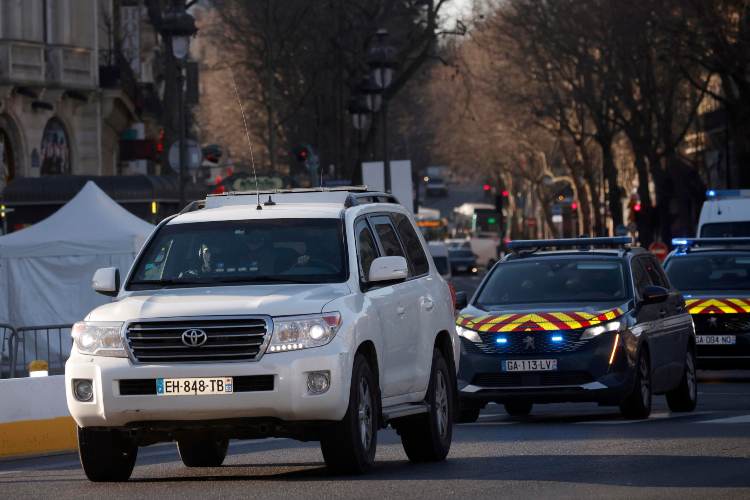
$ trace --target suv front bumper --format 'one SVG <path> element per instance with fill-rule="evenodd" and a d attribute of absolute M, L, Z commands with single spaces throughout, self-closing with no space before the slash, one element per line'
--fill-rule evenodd
<path fill-rule="evenodd" d="M 220 363 L 132 364 L 131 359 L 83 355 L 74 350 L 66 364 L 66 395 L 69 411 L 80 427 L 119 427 L 138 422 L 157 421 L 190 421 L 263 417 L 289 421 L 336 421 L 342 419 L 348 407 L 352 358 L 348 352 L 342 352 L 339 343 L 335 340 L 326 346 L 296 351 L 265 354 L 259 361 L 238 363 Z M 154 394 L 138 395 L 121 395 L 120 380 L 145 380 L 162 378 L 227 377 L 251 376 L 255 375 L 273 375 L 273 390 L 268 390 L 211 395 L 158 396 Z M 317 395 L 309 394 L 307 386 L 307 373 L 320 371 L 330 371 L 330 387 L 325 393 Z M 91 402 L 80 402 L 73 396 L 73 379 L 89 379 L 93 381 L 94 396 Z"/>

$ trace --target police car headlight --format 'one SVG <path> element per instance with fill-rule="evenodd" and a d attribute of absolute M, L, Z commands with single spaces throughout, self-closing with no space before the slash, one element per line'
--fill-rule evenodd
<path fill-rule="evenodd" d="M 456 325 L 456 330 L 458 335 L 472 342 L 477 343 L 482 343 L 482 339 L 476 331 Z"/>
<path fill-rule="evenodd" d="M 118 322 L 85 322 L 76 322 L 72 328 L 71 333 L 74 343 L 80 354 L 114 357 L 128 357 L 124 348 L 121 330 L 124 323 Z"/>
<path fill-rule="evenodd" d="M 326 345 L 333 339 L 341 324 L 341 315 L 337 312 L 314 315 L 274 318 L 274 327 L 271 342 L 268 348 L 269 353 L 289 351 Z"/>
<path fill-rule="evenodd" d="M 607 332 L 619 331 L 624 324 L 623 322 L 619 321 L 612 321 L 610 322 L 594 326 L 586 329 L 583 333 L 580 338 L 581 340 L 585 340 L 593 338 Z"/>

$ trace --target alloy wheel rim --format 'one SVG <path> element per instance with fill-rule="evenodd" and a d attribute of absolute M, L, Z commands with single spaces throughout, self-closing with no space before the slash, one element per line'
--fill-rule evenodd
<path fill-rule="evenodd" d="M 442 372 L 438 371 L 437 373 L 435 391 L 435 410 L 437 421 L 437 426 L 439 434 L 442 438 L 446 435 L 448 426 L 448 399 L 446 383 Z"/>
<path fill-rule="evenodd" d="M 648 406 L 649 399 L 650 393 L 650 389 L 648 377 L 648 363 L 646 358 L 642 356 L 640 365 L 641 393 L 644 406 Z"/>
<path fill-rule="evenodd" d="M 695 370 L 694 361 L 692 356 L 689 351 L 687 355 L 686 369 L 688 392 L 691 400 L 695 400 L 696 396 L 697 388 Z"/>
<path fill-rule="evenodd" d="M 364 450 L 369 450 L 372 434 L 372 407 L 369 386 L 366 379 L 362 376 L 359 386 L 359 394 L 358 417 L 361 442 Z"/>

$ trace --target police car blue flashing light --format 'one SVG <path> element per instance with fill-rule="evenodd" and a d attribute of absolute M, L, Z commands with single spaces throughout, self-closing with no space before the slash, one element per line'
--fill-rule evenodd
<path fill-rule="evenodd" d="M 508 340 L 506 337 L 499 337 L 496 339 L 496 343 L 499 344 L 507 344 Z"/>
<path fill-rule="evenodd" d="M 551 338 L 552 342 L 554 342 L 558 343 L 563 341 L 563 336 L 561 335 L 553 335 Z"/>
<path fill-rule="evenodd" d="M 714 190 L 708 190 L 706 194 L 708 198 L 712 198 L 716 196 L 716 191 Z"/>
<path fill-rule="evenodd" d="M 677 248 L 678 253 L 685 253 L 697 246 L 710 246 L 712 247 L 717 246 L 721 247 L 736 246 L 746 246 L 750 245 L 750 237 L 710 237 L 708 238 L 672 238 L 672 245 Z"/>

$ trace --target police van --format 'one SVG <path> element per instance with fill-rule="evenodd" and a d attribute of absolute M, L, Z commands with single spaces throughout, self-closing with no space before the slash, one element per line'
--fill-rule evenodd
<path fill-rule="evenodd" d="M 702 207 L 699 219 L 697 236 L 701 238 L 730 237 L 750 237 L 750 190 L 717 190 L 711 189 L 706 192 L 707 198 Z"/>

